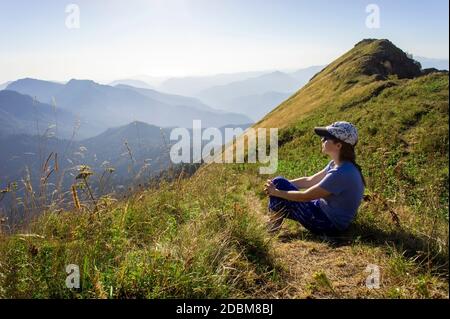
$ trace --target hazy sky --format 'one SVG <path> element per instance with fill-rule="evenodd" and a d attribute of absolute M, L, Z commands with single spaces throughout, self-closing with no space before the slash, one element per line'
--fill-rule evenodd
<path fill-rule="evenodd" d="M 448 0 L 401 0 L 377 1 L 343 0 L 338 1 L 264 0 L 85 0 L 78 1 L 42 0 L 0 0 L 0 83 L 24 77 L 31 77 L 63 81 L 73 78 L 88 78 L 103 82 L 137 75 L 170 76 L 198 75 L 241 71 L 298 68 L 328 63 L 353 47 L 355 43 L 364 38 L 388 38 L 402 49 L 419 56 L 449 59 Z M 367 28 L 366 23 L 366 6 L 372 3 L 378 5 L 380 12 L 380 28 Z M 80 11 L 80 28 L 67 28 L 66 6 L 72 3 L 77 4 Z"/>

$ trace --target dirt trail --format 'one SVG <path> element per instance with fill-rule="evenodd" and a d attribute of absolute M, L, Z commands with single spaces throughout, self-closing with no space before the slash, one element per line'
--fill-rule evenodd
<path fill-rule="evenodd" d="M 281 263 L 285 269 L 286 287 L 274 294 L 275 298 L 363 298 L 380 296 L 381 289 L 370 289 L 366 287 L 365 282 L 369 272 L 365 271 L 369 264 L 377 264 L 382 269 L 383 251 L 375 247 L 369 248 L 349 243 L 338 245 L 326 238 L 321 238 L 313 236 L 299 224 L 292 221 L 285 221 L 281 230 L 273 239 L 276 257 Z M 256 214 L 261 214 L 263 220 L 268 221 L 267 208 L 263 206 L 255 194 L 249 193 L 247 198 L 249 205 Z"/>

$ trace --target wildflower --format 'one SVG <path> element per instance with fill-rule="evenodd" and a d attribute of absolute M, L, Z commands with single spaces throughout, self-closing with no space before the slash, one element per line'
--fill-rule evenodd
<path fill-rule="evenodd" d="M 90 167 L 86 165 L 80 165 L 78 169 L 78 176 L 77 174 L 76 179 L 86 179 L 90 176 L 94 174 L 93 173 Z"/>

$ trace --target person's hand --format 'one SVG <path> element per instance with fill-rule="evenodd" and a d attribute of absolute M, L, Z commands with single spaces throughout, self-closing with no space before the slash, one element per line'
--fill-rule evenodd
<path fill-rule="evenodd" d="M 264 189 L 265 193 L 269 196 L 273 195 L 275 193 L 276 189 L 276 187 L 270 179 L 269 178 L 266 182 Z"/>

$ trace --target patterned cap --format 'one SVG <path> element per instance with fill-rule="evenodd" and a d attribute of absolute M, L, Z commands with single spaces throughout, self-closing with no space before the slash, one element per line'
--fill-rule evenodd
<path fill-rule="evenodd" d="M 358 139 L 358 133 L 356 127 L 352 124 L 348 122 L 344 121 L 339 121 L 325 127 L 315 127 L 314 130 L 317 135 L 321 136 L 334 137 L 353 146 L 357 145 Z"/>

